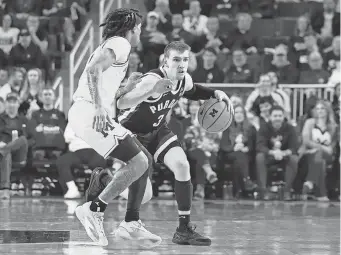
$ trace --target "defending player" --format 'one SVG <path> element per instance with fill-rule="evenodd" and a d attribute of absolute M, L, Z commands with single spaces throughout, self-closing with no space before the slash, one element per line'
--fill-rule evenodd
<path fill-rule="evenodd" d="M 151 71 L 145 74 L 141 82 L 137 84 L 136 88 L 122 96 L 118 99 L 117 104 L 118 108 L 127 110 L 121 112 L 118 117 L 119 122 L 124 126 L 136 134 L 138 139 L 154 157 L 154 160 L 163 162 L 174 174 L 175 178 L 175 195 L 178 206 L 179 220 L 179 225 L 173 238 L 173 242 L 179 244 L 204 245 L 211 245 L 211 240 L 195 232 L 195 228 L 190 222 L 190 210 L 191 206 L 193 189 L 191 181 L 189 164 L 186 155 L 181 146 L 177 138 L 168 127 L 165 121 L 165 117 L 171 108 L 178 102 L 179 98 L 183 96 L 189 99 L 194 100 L 208 99 L 212 97 L 225 101 L 231 111 L 232 104 L 227 96 L 224 92 L 193 84 L 192 78 L 187 72 L 190 48 L 187 44 L 180 42 L 171 42 L 165 49 L 165 62 L 163 67 Z M 142 184 L 139 192 L 129 193 L 127 210 L 134 214 L 135 220 L 139 219 L 139 204 L 132 208 L 129 201 L 135 199 L 144 195 L 145 191 L 145 184 Z M 123 221 L 116 231 L 116 235 L 123 238 L 131 235 L 131 231 L 127 222 Z M 160 93 L 155 93 L 155 89 L 160 85 L 158 83 L 163 80 L 169 83 L 171 87 L 168 92 Z M 101 191 L 100 186 L 107 183 L 103 183 L 100 185 L 93 185 L 89 186 L 89 193 L 94 195 Z M 146 183 L 148 175 L 144 174 L 137 182 L 141 182 Z M 96 183 L 101 183 L 98 179 Z"/>
<path fill-rule="evenodd" d="M 104 246 L 108 243 L 103 227 L 103 218 L 108 202 L 117 196 L 148 170 L 148 158 L 131 136 L 131 132 L 116 122 L 112 120 L 112 103 L 126 73 L 131 47 L 135 47 L 139 42 L 141 30 L 141 16 L 137 10 L 131 9 L 118 9 L 109 13 L 104 23 L 103 42 L 91 55 L 80 78 L 78 87 L 73 96 L 74 102 L 69 112 L 69 123 L 77 135 L 105 158 L 109 156 L 120 159 L 128 164 L 118 171 L 102 192 L 91 202 L 86 203 L 76 209 L 76 215 L 85 228 L 88 235 L 92 240 Z M 140 223 L 136 225 L 141 230 L 138 234 L 144 234 L 143 237 L 159 243 L 161 238 L 149 232 Z M 141 79 L 138 74 L 129 79 L 126 89 L 130 89 Z"/>

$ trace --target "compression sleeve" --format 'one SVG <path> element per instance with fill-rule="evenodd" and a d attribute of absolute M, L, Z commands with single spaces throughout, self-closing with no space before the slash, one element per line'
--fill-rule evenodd
<path fill-rule="evenodd" d="M 184 95 L 185 98 L 196 101 L 201 100 L 205 100 L 216 97 L 213 89 L 196 84 L 193 84 L 193 86 L 191 90 L 185 92 Z"/>

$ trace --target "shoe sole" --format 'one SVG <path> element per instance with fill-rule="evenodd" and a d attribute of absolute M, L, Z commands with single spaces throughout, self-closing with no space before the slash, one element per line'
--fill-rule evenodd
<path fill-rule="evenodd" d="M 130 241 L 135 243 L 135 242 L 140 246 L 147 249 L 153 248 L 161 244 L 162 240 L 163 239 L 158 240 L 152 239 L 136 239 L 132 238 L 128 232 L 126 231 L 123 233 L 117 229 L 114 234 L 115 234 L 115 238 L 118 240 Z M 153 240 L 157 241 L 155 242 L 151 241 Z M 144 242 L 142 243 L 138 243 L 142 241 Z"/>
<path fill-rule="evenodd" d="M 185 245 L 200 246 L 209 246 L 211 245 L 211 241 L 203 242 L 199 242 L 194 240 L 188 241 L 179 241 L 172 239 L 172 242 L 179 245 Z"/>
<path fill-rule="evenodd" d="M 88 200 L 89 196 L 89 191 L 92 187 L 94 183 L 95 177 L 104 169 L 99 170 L 101 169 L 98 168 L 94 169 L 91 175 L 91 176 L 88 188 L 85 193 L 86 202 L 88 202 L 91 200 Z"/>

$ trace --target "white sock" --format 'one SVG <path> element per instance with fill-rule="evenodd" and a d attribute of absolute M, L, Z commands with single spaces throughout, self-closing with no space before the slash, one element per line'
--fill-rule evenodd
<path fill-rule="evenodd" d="M 66 184 L 68 188 L 68 190 L 77 190 L 78 192 L 78 187 L 76 185 L 74 181 L 70 181 L 66 183 Z"/>

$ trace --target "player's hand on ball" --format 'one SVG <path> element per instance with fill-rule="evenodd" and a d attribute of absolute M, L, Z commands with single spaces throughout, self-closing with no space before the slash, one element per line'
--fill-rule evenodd
<path fill-rule="evenodd" d="M 215 90 L 215 98 L 219 101 L 224 101 L 227 105 L 230 112 L 234 112 L 234 110 L 232 102 L 228 96 L 227 96 L 225 92 L 219 90 Z"/>
<path fill-rule="evenodd" d="M 173 90 L 174 85 L 172 81 L 168 79 L 161 79 L 155 84 L 154 91 L 155 92 L 159 94 L 162 94 Z"/>
<path fill-rule="evenodd" d="M 94 129 L 98 132 L 102 132 L 105 128 L 107 120 L 108 121 L 110 121 L 110 118 L 108 118 L 108 115 L 106 111 L 103 107 L 99 106 L 97 107 L 96 105 L 95 117 L 94 115 L 93 124 L 93 129 Z"/>

